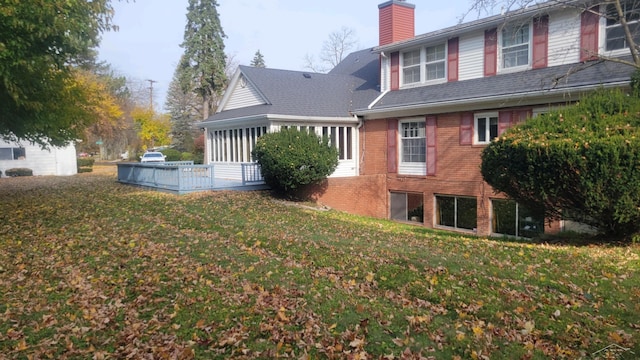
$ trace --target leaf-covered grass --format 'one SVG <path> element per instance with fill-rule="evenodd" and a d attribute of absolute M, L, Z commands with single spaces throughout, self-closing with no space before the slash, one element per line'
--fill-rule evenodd
<path fill-rule="evenodd" d="M 105 359 L 128 358 L 188 359 L 235 358 L 406 358 L 463 359 L 634 358 L 640 356 L 640 250 L 639 246 L 564 246 L 468 237 L 332 211 L 316 211 L 279 202 L 260 192 L 214 192 L 177 196 L 118 184 L 112 174 L 97 172 L 69 177 L 0 178 L 0 358 L 44 358 Z"/>

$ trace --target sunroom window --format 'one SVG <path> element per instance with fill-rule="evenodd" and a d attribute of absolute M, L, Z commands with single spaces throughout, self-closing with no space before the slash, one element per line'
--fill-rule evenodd
<path fill-rule="evenodd" d="M 629 45 L 625 35 L 624 29 L 620 21 L 620 17 L 616 9 L 615 4 L 608 4 L 606 8 L 606 50 L 608 51 L 628 48 Z M 627 24 L 635 42 L 640 41 L 640 8 L 635 1 L 621 1 L 621 5 Z"/>
<path fill-rule="evenodd" d="M 529 65 L 530 41 L 530 28 L 529 24 L 510 25 L 503 29 L 501 34 L 502 68 L 505 69 L 516 67 Z"/>

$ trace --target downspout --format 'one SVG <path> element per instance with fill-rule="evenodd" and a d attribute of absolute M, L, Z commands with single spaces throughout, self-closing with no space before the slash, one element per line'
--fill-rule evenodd
<path fill-rule="evenodd" d="M 389 90 L 386 90 L 383 92 L 375 99 L 368 105 L 367 109 L 370 110 L 388 93 L 389 93 Z"/>
<path fill-rule="evenodd" d="M 364 164 L 365 148 L 365 139 L 366 131 L 362 131 L 362 140 L 359 134 L 360 134 L 360 130 L 364 125 L 364 117 L 358 117 L 358 116 L 354 114 L 353 117 L 357 119 L 358 119 L 358 125 L 356 128 L 358 135 L 357 140 L 358 138 L 357 146 L 359 152 L 361 149 L 361 153 L 357 165 L 356 163 L 357 169 L 357 171 L 358 177 L 361 173 L 361 165 Z M 360 148 L 360 143 L 362 143 L 362 148 Z"/>

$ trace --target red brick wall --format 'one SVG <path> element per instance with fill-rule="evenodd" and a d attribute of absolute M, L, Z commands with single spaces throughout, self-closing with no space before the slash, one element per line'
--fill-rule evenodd
<path fill-rule="evenodd" d="M 423 193 L 424 213 L 424 227 L 434 227 L 435 211 L 435 195 L 469 196 L 477 198 L 477 235 L 489 235 L 491 231 L 490 215 L 491 207 L 491 199 L 505 197 L 496 193 L 482 178 L 480 173 L 481 153 L 485 146 L 467 145 L 460 145 L 460 113 L 438 114 L 437 121 L 437 172 L 435 176 L 412 176 L 387 173 L 387 119 L 367 120 L 360 129 L 360 176 L 343 178 L 331 178 L 310 190 L 307 194 L 314 200 L 335 209 L 361 215 L 382 218 L 389 218 L 389 191 Z M 551 223 L 547 222 L 545 226 L 547 232 L 557 232 L 560 228 L 558 222 Z"/>
<path fill-rule="evenodd" d="M 326 179 L 323 183 L 308 189 L 307 195 L 313 200 L 320 204 L 326 205 L 334 209 L 360 215 L 381 218 L 387 218 L 388 200 L 386 189 L 386 176 L 382 174 L 380 175 L 368 175 L 355 177 L 333 178 Z"/>
<path fill-rule="evenodd" d="M 361 128 L 359 133 L 360 139 L 360 175 L 387 174 L 387 119 L 383 120 L 367 120 Z"/>

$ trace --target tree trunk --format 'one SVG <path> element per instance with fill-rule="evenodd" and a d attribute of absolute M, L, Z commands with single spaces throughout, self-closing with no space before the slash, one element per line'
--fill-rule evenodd
<path fill-rule="evenodd" d="M 205 95 L 203 98 L 203 120 L 207 120 L 209 116 L 209 100 L 207 96 Z"/>

